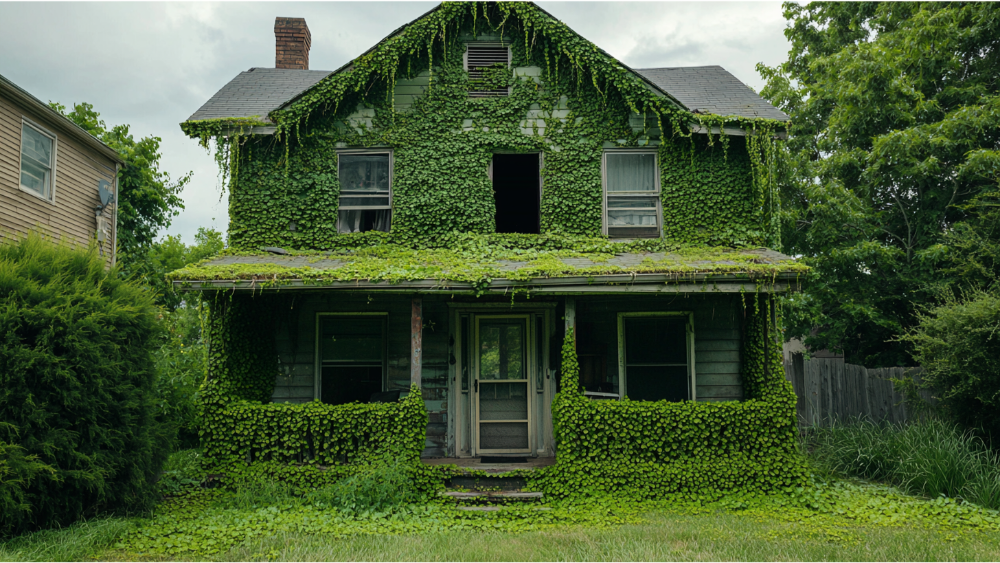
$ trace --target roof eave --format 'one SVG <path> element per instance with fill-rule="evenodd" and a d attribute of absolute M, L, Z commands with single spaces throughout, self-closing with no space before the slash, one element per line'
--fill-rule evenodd
<path fill-rule="evenodd" d="M 293 290 L 383 291 L 413 293 L 507 293 L 515 289 L 546 293 L 720 293 L 761 292 L 770 293 L 800 290 L 801 273 L 792 271 L 783 271 L 767 277 L 768 283 L 762 284 L 759 279 L 738 273 L 716 274 L 707 273 L 695 274 L 680 273 L 624 274 L 538 278 L 524 281 L 501 278 L 493 279 L 486 288 L 469 283 L 435 279 L 413 280 L 396 282 L 356 280 L 352 281 L 328 281 L 301 279 L 277 279 L 264 275 L 257 279 L 209 280 L 175 280 L 171 283 L 176 290 L 185 291 L 242 290 L 250 291 L 275 290 Z"/>
<path fill-rule="evenodd" d="M 120 165 L 125 163 L 122 157 L 113 149 L 80 127 L 72 121 L 15 84 L 11 81 L 0 75 L 0 91 L 10 96 L 17 101 L 34 109 L 54 120 L 59 126 L 58 128 Z"/>

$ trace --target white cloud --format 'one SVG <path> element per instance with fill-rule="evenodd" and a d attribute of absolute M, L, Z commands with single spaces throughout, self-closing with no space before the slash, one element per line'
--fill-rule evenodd
<path fill-rule="evenodd" d="M 434 2 L 375 3 L 272 3 L 3 3 L 4 32 L 0 36 L 0 73 L 41 99 L 69 104 L 84 101 L 92 103 L 108 124 L 129 123 L 135 136 L 161 136 L 162 168 L 176 177 L 193 170 L 194 178 L 182 195 L 187 207 L 168 230 L 190 243 L 199 225 L 226 230 L 228 198 L 220 200 L 214 159 L 180 131 L 179 125 L 230 79 L 247 68 L 274 66 L 274 17 L 305 17 L 312 33 L 311 68 L 335 70 L 399 27 L 435 6 Z M 784 26 L 779 3 L 653 3 L 542 2 L 540 6 L 633 68 L 719 64 L 756 89 L 763 86 L 753 67 L 759 60 L 772 65 L 782 61 L 789 47 L 782 34 Z"/>

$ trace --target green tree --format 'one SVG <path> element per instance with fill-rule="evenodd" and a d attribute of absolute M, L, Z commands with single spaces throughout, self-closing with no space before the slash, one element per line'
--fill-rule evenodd
<path fill-rule="evenodd" d="M 175 293 L 165 279 L 165 274 L 219 253 L 225 246 L 222 233 L 211 228 L 199 227 L 194 239 L 195 244 L 190 246 L 183 244 L 180 235 L 169 235 L 162 240 L 153 244 L 147 255 L 148 263 L 147 267 L 151 274 L 146 281 L 157 293 L 159 302 L 170 309 L 175 309 L 184 301 L 185 297 Z"/>
<path fill-rule="evenodd" d="M 814 2 L 805 6 L 785 3 L 786 35 L 792 45 L 787 62 L 773 68 L 758 65 L 758 70 L 768 82 L 761 94 L 790 115 L 789 137 L 782 157 L 783 250 L 802 257 L 815 271 L 806 291 L 789 299 L 787 336 L 805 336 L 810 348 L 843 350 L 850 361 L 873 367 L 913 363 L 907 343 L 896 338 L 915 324 L 918 308 L 935 302 L 941 287 L 955 281 L 955 274 L 940 268 L 949 250 L 943 237 L 968 218 L 967 206 L 975 197 L 996 189 L 1000 166 L 1000 5 L 992 3 L 852 3 Z"/>
<path fill-rule="evenodd" d="M 157 286 L 153 277 L 158 274 L 151 266 L 147 256 L 160 229 L 168 228 L 172 220 L 184 206 L 179 194 L 191 178 L 191 171 L 173 182 L 167 172 L 160 170 L 160 137 L 148 136 L 135 141 L 128 125 L 118 125 L 108 128 L 90 103 L 74 104 L 72 111 L 67 111 L 64 105 L 50 101 L 50 106 L 118 152 L 126 164 L 119 170 L 118 227 L 118 259 L 125 274 L 136 277 L 148 284 Z"/>

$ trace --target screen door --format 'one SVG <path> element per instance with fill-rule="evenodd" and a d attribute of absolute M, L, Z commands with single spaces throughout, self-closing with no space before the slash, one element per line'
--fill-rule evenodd
<path fill-rule="evenodd" d="M 530 414 L 531 368 L 529 344 L 529 316 L 476 316 L 475 378 L 474 387 L 476 417 L 477 453 L 529 453 L 531 449 L 530 441 L 532 420 Z"/>

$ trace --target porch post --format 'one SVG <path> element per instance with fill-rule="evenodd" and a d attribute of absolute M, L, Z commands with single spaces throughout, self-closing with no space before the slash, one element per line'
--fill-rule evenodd
<path fill-rule="evenodd" d="M 565 297 L 565 330 L 567 334 L 572 334 L 574 345 L 576 344 L 576 322 L 575 297 Z"/>
<path fill-rule="evenodd" d="M 418 297 L 412 298 L 411 319 L 411 358 L 410 362 L 411 372 L 411 385 L 416 385 L 419 389 L 421 386 L 422 340 L 422 300 Z"/>

